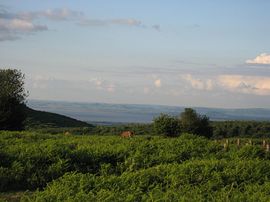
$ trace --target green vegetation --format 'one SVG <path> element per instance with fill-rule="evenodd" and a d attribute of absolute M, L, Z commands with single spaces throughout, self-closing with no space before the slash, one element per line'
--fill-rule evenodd
<path fill-rule="evenodd" d="M 222 143 L 197 136 L 184 134 L 177 138 L 165 138 L 161 136 L 155 136 L 149 137 L 141 136 L 127 139 L 116 136 L 83 136 L 42 134 L 34 132 L 9 132 L 1 131 L 0 136 L 0 192 L 4 199 L 12 198 L 9 193 L 20 193 L 28 190 L 22 198 L 23 201 L 160 201 L 251 201 L 255 200 L 266 201 L 270 198 L 270 153 L 261 147 L 261 139 L 253 140 L 253 145 L 246 145 L 243 138 L 240 148 L 232 144 L 233 138 L 229 143 L 228 149 L 224 150 Z"/>
<path fill-rule="evenodd" d="M 207 116 L 198 114 L 195 110 L 190 108 L 186 108 L 184 112 L 182 112 L 180 116 L 181 128 L 182 131 L 188 133 L 204 136 L 210 138 L 208 137 L 212 137 L 213 134 L 209 119 Z"/>
<path fill-rule="evenodd" d="M 1 86 L 0 95 L 0 130 L 19 130 L 23 129 L 23 122 L 25 118 L 25 114 L 24 110 L 25 104 L 25 99 L 27 95 L 24 89 L 24 75 L 19 70 L 13 69 L 0 69 L 0 88 Z"/>
<path fill-rule="evenodd" d="M 204 136 L 210 138 L 213 134 L 209 119 L 207 116 L 203 116 L 197 113 L 196 112 L 195 110 L 190 108 L 186 108 L 184 112 L 182 112 L 179 119 L 176 117 L 171 116 L 166 114 L 162 114 L 158 117 L 156 117 L 153 121 L 153 126 L 157 134 L 163 135 L 169 137 L 175 137 L 179 135 L 180 131 L 197 135 Z"/>
<path fill-rule="evenodd" d="M 214 138 L 220 138 L 239 137 L 250 137 L 257 138 L 270 137 L 270 122 L 264 121 L 224 121 L 220 122 L 212 122 Z"/>
<path fill-rule="evenodd" d="M 26 119 L 24 123 L 25 124 L 25 128 L 30 130 L 37 129 L 57 128 L 71 127 L 75 128 L 76 127 L 93 127 L 92 125 L 75 119 L 65 116 L 53 113 L 34 110 L 27 107 L 25 107 L 26 117 Z"/>
<path fill-rule="evenodd" d="M 270 137 L 270 122 L 262 121 L 217 121 L 213 122 L 209 122 L 213 132 L 212 139 L 217 139 L 237 137 L 263 138 L 267 138 Z M 119 135 L 122 131 L 129 130 L 134 131 L 136 135 L 154 136 L 158 134 L 155 129 L 154 124 L 121 124 L 123 125 L 101 126 L 94 126 L 87 130 L 84 128 L 46 128 L 40 129 L 41 132 L 46 133 L 61 133 L 68 130 L 76 134 L 101 135 Z"/>
<path fill-rule="evenodd" d="M 154 122 L 153 125 L 154 128 L 157 133 L 158 134 L 170 137 L 175 137 L 179 135 L 180 133 L 180 124 L 179 120 L 175 117 L 170 116 L 165 114 L 161 114 L 159 117 L 155 118 L 153 122 Z"/>

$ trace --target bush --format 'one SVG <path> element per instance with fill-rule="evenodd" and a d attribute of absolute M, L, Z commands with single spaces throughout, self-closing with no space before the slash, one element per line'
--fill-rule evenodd
<path fill-rule="evenodd" d="M 169 115 L 163 114 L 160 115 L 160 116 L 154 119 L 154 125 L 155 131 L 159 134 L 164 135 L 170 137 L 175 137 L 179 135 L 180 131 L 180 125 L 179 120 L 175 117 Z"/>
<path fill-rule="evenodd" d="M 181 122 L 181 130 L 184 132 L 199 135 L 207 137 L 212 137 L 213 133 L 213 130 L 210 124 L 209 118 L 208 117 L 204 115 L 200 115 L 196 113 L 196 111 L 190 108 L 186 108 L 184 112 L 180 114 Z"/>

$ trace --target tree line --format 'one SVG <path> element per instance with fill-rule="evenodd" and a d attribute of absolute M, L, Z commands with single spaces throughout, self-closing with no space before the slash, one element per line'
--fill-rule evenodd
<path fill-rule="evenodd" d="M 213 129 L 207 116 L 198 114 L 194 109 L 190 108 L 186 108 L 180 115 L 179 117 L 171 116 L 167 114 L 162 114 L 158 117 L 153 120 L 153 126 L 155 130 L 158 134 L 164 135 L 170 137 L 175 137 L 181 134 L 182 133 L 188 133 L 203 136 L 209 138 L 213 136 Z"/>

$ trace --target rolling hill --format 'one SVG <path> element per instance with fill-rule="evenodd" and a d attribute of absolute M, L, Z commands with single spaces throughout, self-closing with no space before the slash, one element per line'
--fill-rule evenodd
<path fill-rule="evenodd" d="M 42 111 L 35 110 L 28 107 L 25 108 L 27 117 L 25 123 L 25 127 L 28 128 L 41 128 L 48 127 L 52 128 L 71 127 L 91 127 L 92 125 L 85 122 L 81 121 L 62 115 L 54 113 Z"/>

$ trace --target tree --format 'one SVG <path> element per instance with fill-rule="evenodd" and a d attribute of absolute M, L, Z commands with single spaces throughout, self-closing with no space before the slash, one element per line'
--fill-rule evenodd
<path fill-rule="evenodd" d="M 179 120 L 175 117 L 165 114 L 161 114 L 161 115 L 153 120 L 154 123 L 153 123 L 155 131 L 159 134 L 170 137 L 175 137 L 179 135 L 180 133 L 180 125 Z"/>
<path fill-rule="evenodd" d="M 24 88 L 24 75 L 21 71 L 14 69 L 1 69 L 0 72 L 0 130 L 19 130 L 23 129 L 23 122 L 25 119 L 25 101 L 27 94 Z"/>
<path fill-rule="evenodd" d="M 213 131 L 208 117 L 204 115 L 199 115 L 194 109 L 190 108 L 186 108 L 184 112 L 182 112 L 180 116 L 181 124 L 181 130 L 184 132 L 190 133 L 207 137 L 211 137 L 213 135 Z"/>

